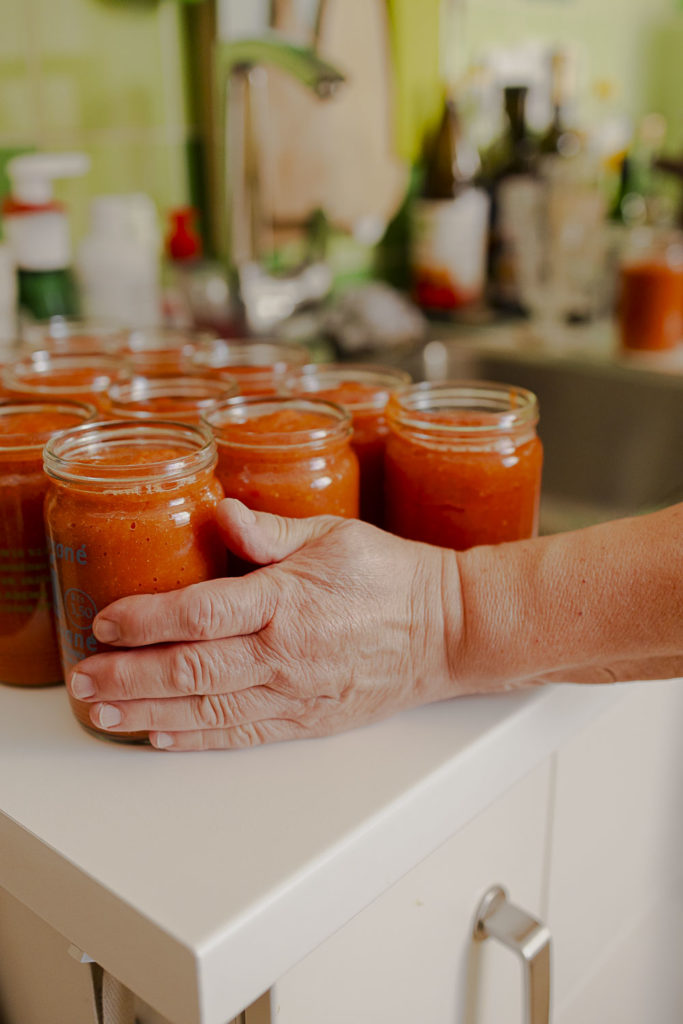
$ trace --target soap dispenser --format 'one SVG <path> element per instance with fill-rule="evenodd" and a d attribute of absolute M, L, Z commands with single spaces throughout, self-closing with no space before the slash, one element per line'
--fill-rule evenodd
<path fill-rule="evenodd" d="M 77 289 L 71 267 L 71 241 L 66 208 L 53 198 L 53 179 L 81 176 L 88 171 L 90 163 L 88 155 L 77 152 L 23 154 L 10 160 L 6 169 L 11 185 L 10 195 L 3 204 L 3 220 L 6 234 L 17 270 L 19 315 L 37 320 L 45 320 L 55 316 L 75 316 L 79 311 Z"/>

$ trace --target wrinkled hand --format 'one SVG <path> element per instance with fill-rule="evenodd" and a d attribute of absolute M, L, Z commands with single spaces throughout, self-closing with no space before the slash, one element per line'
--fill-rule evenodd
<path fill-rule="evenodd" d="M 325 735 L 385 717 L 399 710 L 468 691 L 455 688 L 452 658 L 461 621 L 458 568 L 454 552 L 402 540 L 358 521 L 325 516 L 299 521 L 251 511 L 237 501 L 228 498 L 218 506 L 217 517 L 227 547 L 237 555 L 263 567 L 245 576 L 200 583 L 172 593 L 122 598 L 98 614 L 93 629 L 98 640 L 127 649 L 98 654 L 80 662 L 67 684 L 75 698 L 88 700 L 92 723 L 113 733 L 148 731 L 153 747 L 177 750 L 242 747 L 273 741 Z"/>

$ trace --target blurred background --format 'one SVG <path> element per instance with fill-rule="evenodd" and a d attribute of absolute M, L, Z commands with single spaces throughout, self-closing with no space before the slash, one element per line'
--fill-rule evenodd
<path fill-rule="evenodd" d="M 62 309 L 19 297 L 24 320 L 58 313 L 113 317 L 103 293 L 118 274 L 114 311 L 122 319 L 215 327 L 222 335 L 279 331 L 300 310 L 324 310 L 324 317 L 295 324 L 288 333 L 333 337 L 337 355 L 387 342 L 387 338 L 353 339 L 345 326 L 355 315 L 365 326 L 378 310 L 403 342 L 435 320 L 475 326 L 521 317 L 541 326 L 545 339 L 558 341 L 565 325 L 613 317 L 619 266 L 632 261 L 674 267 L 673 302 L 680 304 L 680 227 L 683 163 L 683 4 L 677 0 L 186 0 L 4 0 L 0 60 L 0 183 L 9 260 L 22 270 L 14 235 L 25 229 L 26 174 L 43 174 L 37 204 L 49 203 L 52 184 L 65 209 L 78 294 Z M 6 165 L 17 154 L 83 153 L 84 163 L 18 171 L 14 191 Z M 149 278 L 147 302 L 131 298 L 125 272 L 135 248 L 138 281 Z M 679 349 L 681 311 L 662 336 L 655 330 L 651 348 Z M 391 288 L 361 288 L 380 281 Z"/>

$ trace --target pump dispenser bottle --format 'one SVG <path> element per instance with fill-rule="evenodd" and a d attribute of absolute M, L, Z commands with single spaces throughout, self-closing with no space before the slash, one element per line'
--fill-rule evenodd
<path fill-rule="evenodd" d="M 15 157 L 6 164 L 12 191 L 3 206 L 3 222 L 16 267 L 20 316 L 36 320 L 46 320 L 53 316 L 73 316 L 79 313 L 77 290 L 71 267 L 71 242 L 66 209 L 53 196 L 53 179 L 82 176 L 89 170 L 89 158 L 83 152 L 26 154 Z"/>

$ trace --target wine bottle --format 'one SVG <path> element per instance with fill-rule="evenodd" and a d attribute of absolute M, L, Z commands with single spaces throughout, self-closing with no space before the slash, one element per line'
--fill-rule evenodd
<path fill-rule="evenodd" d="M 469 140 L 453 97 L 446 96 L 436 132 L 425 140 L 422 156 L 422 185 L 419 196 L 413 205 L 413 222 L 411 259 L 413 296 L 418 305 L 428 313 L 447 314 L 475 303 L 482 298 L 485 282 L 489 200 L 485 190 L 476 183 L 480 164 L 477 149 Z"/>
<path fill-rule="evenodd" d="M 528 90 L 526 85 L 507 86 L 504 91 L 504 102 L 506 121 L 504 132 L 493 148 L 488 160 L 491 197 L 491 220 L 489 242 L 489 299 L 492 305 L 508 312 L 523 313 L 524 309 L 520 294 L 521 262 L 524 254 L 525 236 L 529 226 L 538 217 L 542 191 L 538 173 L 538 147 L 527 126 L 525 109 Z"/>

